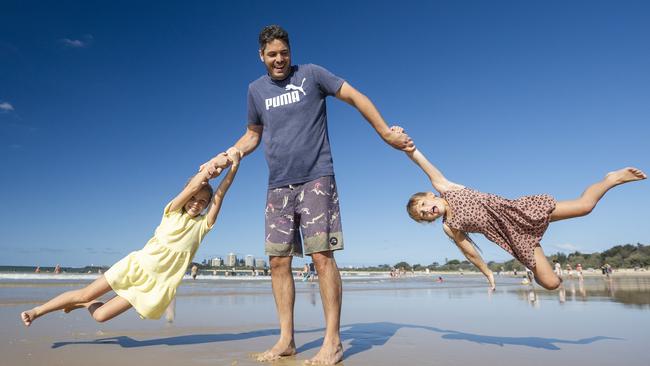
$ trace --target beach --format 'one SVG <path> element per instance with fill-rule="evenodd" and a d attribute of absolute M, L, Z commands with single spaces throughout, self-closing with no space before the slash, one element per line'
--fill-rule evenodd
<path fill-rule="evenodd" d="M 637 276 L 627 273 L 608 280 L 601 276 L 588 276 L 582 281 L 566 279 L 562 290 L 549 291 L 521 284 L 521 277 L 497 276 L 497 291 L 490 293 L 483 277 L 473 274 L 443 274 L 444 282 L 434 282 L 438 275 L 411 276 L 395 279 L 380 275 L 344 276 L 344 294 L 341 333 L 344 350 L 343 365 L 463 365 L 479 363 L 490 365 L 546 365 L 554 363 L 581 365 L 647 365 L 649 358 L 647 346 L 650 342 L 650 278 L 644 274 Z M 104 365 L 127 364 L 152 365 L 258 365 L 253 356 L 273 345 L 279 333 L 269 278 L 212 278 L 201 276 L 195 281 L 186 278 L 179 289 L 173 320 L 143 320 L 132 310 L 106 323 L 100 324 L 93 321 L 83 309 L 67 314 L 59 311 L 38 319 L 27 329 L 19 321 L 19 313 L 61 292 L 80 287 L 92 281 L 92 276 L 76 275 L 56 277 L 3 277 L 0 273 L 0 351 L 3 365 Z M 324 323 L 317 282 L 300 282 L 296 282 L 296 344 L 299 354 L 273 363 L 277 365 L 298 365 L 318 352 L 322 339 Z"/>

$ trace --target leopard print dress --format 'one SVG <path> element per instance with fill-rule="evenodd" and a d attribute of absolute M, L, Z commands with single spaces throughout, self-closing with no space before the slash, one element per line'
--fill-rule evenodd
<path fill-rule="evenodd" d="M 514 200 L 507 199 L 496 195 L 479 192 L 468 188 L 443 192 L 440 197 L 446 200 L 450 208 L 450 217 L 443 220 L 451 228 L 470 233 L 481 233 L 488 239 L 507 251 L 528 268 L 534 269 L 536 265 L 534 254 L 534 249 L 539 243 L 550 222 L 550 216 L 556 205 L 556 200 L 548 195 L 538 195 L 524 196 Z"/>

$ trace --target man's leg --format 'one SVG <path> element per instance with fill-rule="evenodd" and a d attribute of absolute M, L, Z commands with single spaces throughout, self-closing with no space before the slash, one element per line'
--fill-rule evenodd
<path fill-rule="evenodd" d="M 280 338 L 273 347 L 258 355 L 257 361 L 272 361 L 284 356 L 289 356 L 296 353 L 294 338 L 294 322 L 293 315 L 295 299 L 295 286 L 291 268 L 293 255 L 302 255 L 302 251 L 297 220 L 293 217 L 294 213 L 295 191 L 292 186 L 273 189 L 269 189 L 267 197 L 267 205 L 265 218 L 266 226 L 266 234 L 265 251 L 269 258 L 272 281 L 272 289 L 276 305 L 277 312 L 280 324 Z"/>
<path fill-rule="evenodd" d="M 304 239 L 306 253 L 312 256 L 318 278 L 320 293 L 324 311 L 326 327 L 323 345 L 317 354 L 305 363 L 315 365 L 332 365 L 342 360 L 343 352 L 340 337 L 340 323 L 342 299 L 342 286 L 340 274 L 333 254 L 335 250 L 343 249 L 343 240 L 338 197 L 334 177 L 327 176 L 319 178 L 303 185 L 303 198 L 297 206 L 301 213 L 301 229 Z"/>
<path fill-rule="evenodd" d="M 280 338 L 274 346 L 257 357 L 258 361 L 269 361 L 277 359 L 284 356 L 289 356 L 296 353 L 296 349 L 294 339 L 294 330 L 293 315 L 295 299 L 295 285 L 291 270 L 292 256 L 270 256 L 270 262 L 273 294 L 280 323 Z"/>
<path fill-rule="evenodd" d="M 340 274 L 332 251 L 312 253 L 312 258 L 315 264 L 319 280 L 320 293 L 324 311 L 326 326 L 325 334 L 323 344 L 316 356 L 306 362 L 307 364 L 316 365 L 332 365 L 337 363 L 342 360 L 343 354 L 343 350 L 340 338 L 340 322 L 342 302 L 342 286 Z"/>

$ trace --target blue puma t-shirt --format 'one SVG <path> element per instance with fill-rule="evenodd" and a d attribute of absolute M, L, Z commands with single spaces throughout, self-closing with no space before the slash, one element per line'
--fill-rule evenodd
<path fill-rule="evenodd" d="M 332 158 L 328 135 L 326 106 L 325 97 L 336 94 L 345 81 L 321 67 L 311 64 L 293 66 L 288 77 L 283 80 L 275 80 L 266 74 L 251 83 L 248 90 L 248 125 L 263 125 L 263 139 L 265 147 L 265 155 L 269 169 L 269 189 L 310 181 L 323 176 L 334 175 Z"/>

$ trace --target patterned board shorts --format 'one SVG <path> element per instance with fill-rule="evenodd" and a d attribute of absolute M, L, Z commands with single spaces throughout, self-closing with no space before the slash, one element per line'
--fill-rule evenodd
<path fill-rule="evenodd" d="M 309 254 L 343 249 L 343 241 L 338 198 L 334 176 L 324 176 L 309 182 L 281 187 L 268 190 L 265 217 L 266 230 L 265 253 L 270 256 L 297 256 L 301 257 L 305 254 Z M 304 241 L 304 245 L 302 244 L 300 232 Z"/>

